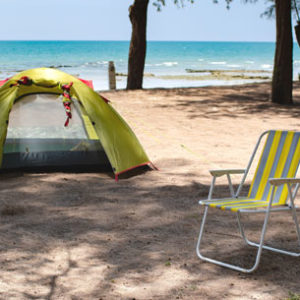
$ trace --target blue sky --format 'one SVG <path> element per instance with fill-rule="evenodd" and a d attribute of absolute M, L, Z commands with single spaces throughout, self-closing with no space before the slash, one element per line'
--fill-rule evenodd
<path fill-rule="evenodd" d="M 130 40 L 131 27 L 128 15 L 128 7 L 134 0 L 28 0 L 24 1 L 18 0 L 1 0 L 0 40 Z M 153 5 L 149 4 L 147 34 L 148 40 L 176 40 L 199 41 L 275 41 L 275 19 L 260 18 L 260 14 L 266 9 L 265 0 L 259 0 L 254 4 L 245 4 L 240 0 L 235 0 L 230 10 L 226 10 L 225 0 L 219 0 L 220 4 L 213 4 L 211 0 L 195 0 L 194 5 L 188 4 L 183 8 L 176 7 L 171 0 L 167 0 L 167 5 L 162 12 L 157 12 Z"/>

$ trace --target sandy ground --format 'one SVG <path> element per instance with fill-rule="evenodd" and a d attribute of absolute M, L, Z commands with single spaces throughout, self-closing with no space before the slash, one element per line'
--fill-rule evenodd
<path fill-rule="evenodd" d="M 124 117 L 136 133 L 151 159 L 161 171 L 151 171 L 124 177 L 117 184 L 109 173 L 52 173 L 48 174 L 14 173 L 0 175 L 0 299 L 226 299 L 285 299 L 289 293 L 300 293 L 300 259 L 264 251 L 261 263 L 257 271 L 249 276 L 200 261 L 196 256 L 195 247 L 203 209 L 197 201 L 206 197 L 211 179 L 208 170 L 218 168 L 245 168 L 259 134 L 268 129 L 300 129 L 300 106 L 284 107 L 268 103 L 270 83 L 262 83 L 242 86 L 133 91 L 107 92 L 103 95 L 111 100 L 113 105 Z M 219 256 L 228 261 L 248 266 L 253 262 L 255 250 L 246 246 L 239 237 L 235 216 L 218 210 L 211 210 L 204 247 L 206 253 Z M 295 239 L 295 228 L 289 214 L 272 215 L 267 237 L 271 244 L 291 249 L 297 245 Z M 257 239 L 263 216 L 245 215 L 246 228 L 255 230 L 249 236 Z M 220 180 L 216 195 L 228 192 L 224 181 Z M 295 85 L 295 99 L 300 103 L 300 84 Z M 240 177 L 234 176 L 234 182 L 238 183 Z"/>

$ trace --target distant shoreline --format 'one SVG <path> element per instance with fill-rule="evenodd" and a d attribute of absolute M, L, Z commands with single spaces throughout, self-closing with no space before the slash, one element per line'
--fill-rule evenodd
<path fill-rule="evenodd" d="M 260 80 L 258 81 L 265 80 L 271 80 L 272 76 L 272 71 L 264 70 L 238 70 L 240 69 L 232 70 L 204 69 L 200 70 L 194 69 L 185 69 L 188 74 L 166 75 L 156 75 L 152 73 L 145 73 L 143 77 L 151 77 L 160 79 L 175 80 L 190 80 L 194 81 L 209 80 L 223 80 L 227 81 L 234 80 Z M 127 77 L 127 73 L 116 73 L 116 77 Z M 190 75 L 192 74 L 201 74 L 199 75 Z"/>
<path fill-rule="evenodd" d="M 130 43 L 130 40 L 104 40 L 90 39 L 85 40 L 83 39 L 77 40 L 69 39 L 71 40 L 61 39 L 51 39 L 47 40 L 41 39 L 33 39 L 27 40 L 17 39 L 1 40 L 0 38 L 0 43 L 3 42 L 119 42 Z M 206 41 L 192 40 L 149 40 L 146 42 L 155 43 L 164 43 L 162 42 L 171 43 L 201 43 L 267 43 L 274 44 L 277 42 L 273 41 L 215 41 L 211 40 L 213 41 L 204 40 Z M 293 44 L 297 44 L 297 41 L 293 41 Z"/>
<path fill-rule="evenodd" d="M 59 40 L 54 39 L 46 40 L 40 39 L 34 40 L 36 39 L 28 40 L 18 40 L 12 39 L 10 40 L 0 40 L 0 42 L 121 42 L 130 43 L 130 40 L 92 40 L 94 39 L 88 40 L 73 40 L 57 39 Z M 200 41 L 196 40 L 192 41 L 186 40 L 149 40 L 146 42 L 162 42 L 173 43 L 181 42 L 186 43 L 184 42 L 191 43 L 271 43 L 275 44 L 275 41 Z M 298 42 L 293 42 L 296 43 Z"/>
<path fill-rule="evenodd" d="M 271 79 L 274 60 L 275 43 L 271 42 L 264 42 L 260 41 L 254 42 L 245 41 L 241 42 L 217 41 L 148 41 L 145 69 L 144 88 L 172 88 L 185 86 L 189 87 L 217 85 L 233 85 L 254 82 L 267 81 Z M 129 41 L 101 41 L 91 40 L 87 41 L 77 40 L 62 40 L 58 41 L 52 40 L 33 40 L 31 41 L 0 41 L 0 79 L 5 79 L 15 75 L 18 71 L 42 67 L 51 67 L 76 76 L 93 81 L 96 90 L 105 90 L 109 89 L 108 78 L 108 62 L 113 60 L 117 74 L 117 89 L 126 89 L 128 66 L 128 55 Z M 300 50 L 295 46 L 293 70 L 293 79 L 297 79 L 300 72 Z"/>
<path fill-rule="evenodd" d="M 258 86 L 265 86 L 269 84 L 271 84 L 272 80 L 265 80 L 263 81 L 256 81 L 240 83 L 241 84 L 236 84 L 228 82 L 225 84 L 216 85 L 194 86 L 189 86 L 167 87 L 143 87 L 140 91 L 148 91 L 146 90 L 153 91 L 173 91 L 179 90 L 177 91 L 183 90 L 181 91 L 198 90 L 207 90 L 216 89 L 216 90 L 224 88 L 228 89 L 232 88 L 233 89 L 244 87 L 250 88 L 254 88 Z M 102 94 L 109 93 L 115 93 L 127 91 L 130 93 L 131 92 L 139 91 L 140 90 L 126 90 L 126 88 L 118 88 L 120 89 L 112 90 L 97 90 L 95 91 Z M 293 84 L 299 85 L 299 81 L 294 79 Z"/>

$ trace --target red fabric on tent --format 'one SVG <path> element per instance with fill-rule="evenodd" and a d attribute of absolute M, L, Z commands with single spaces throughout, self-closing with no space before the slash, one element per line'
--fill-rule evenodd
<path fill-rule="evenodd" d="M 0 81 L 0 87 L 4 85 L 10 78 L 7 78 L 7 79 Z"/>
<path fill-rule="evenodd" d="M 79 78 L 79 80 L 80 80 L 88 86 L 93 89 L 94 89 L 93 85 L 93 81 L 91 80 L 86 80 Z"/>
<path fill-rule="evenodd" d="M 81 81 L 88 86 L 93 89 L 94 89 L 93 85 L 93 81 L 91 80 L 87 80 L 79 78 L 80 82 Z M 4 85 L 10 78 L 8 78 L 6 79 L 1 81 L 0 79 L 0 87 Z"/>

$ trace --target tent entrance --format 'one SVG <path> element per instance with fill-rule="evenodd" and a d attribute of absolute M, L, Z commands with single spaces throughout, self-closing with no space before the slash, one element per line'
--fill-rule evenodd
<path fill-rule="evenodd" d="M 64 126 L 66 115 L 60 96 L 52 94 L 35 94 L 26 96 L 20 99 L 14 104 L 10 115 L 7 135 L 4 149 L 2 169 L 31 169 L 76 170 L 81 171 L 87 169 L 111 169 L 109 162 L 99 139 L 92 135 L 85 129 L 90 127 L 86 116 L 82 117 L 82 113 L 79 103 L 73 99 L 72 112 L 72 119 L 67 127 Z"/>

